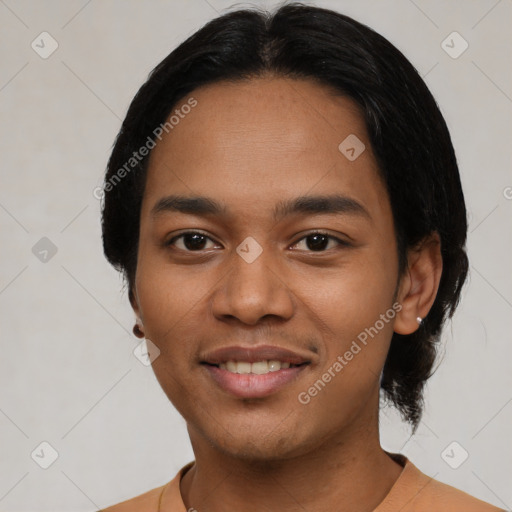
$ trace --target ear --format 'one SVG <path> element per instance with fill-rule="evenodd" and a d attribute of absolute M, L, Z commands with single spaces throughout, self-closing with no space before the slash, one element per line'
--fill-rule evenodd
<path fill-rule="evenodd" d="M 412 333 L 418 329 L 418 316 L 422 319 L 426 317 L 436 297 L 442 273 L 442 262 L 440 238 L 437 232 L 433 232 L 414 247 L 408 250 L 407 259 L 407 267 L 401 279 L 398 295 L 398 302 L 402 305 L 402 309 L 398 312 L 394 325 L 394 331 L 399 334 L 407 335 Z"/>
<path fill-rule="evenodd" d="M 134 310 L 135 314 L 139 319 L 140 317 L 140 307 L 139 307 L 137 295 L 135 290 L 133 287 L 129 287 L 129 300 L 133 310 Z"/>
<path fill-rule="evenodd" d="M 138 302 L 138 298 L 136 292 L 133 288 L 130 288 L 129 293 L 129 300 L 136 317 L 136 323 L 133 329 L 133 333 L 140 338 L 144 337 L 143 327 L 143 323 L 141 318 L 140 307 Z"/>

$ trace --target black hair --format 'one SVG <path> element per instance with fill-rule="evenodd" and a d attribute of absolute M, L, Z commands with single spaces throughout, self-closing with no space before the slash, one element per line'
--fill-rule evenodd
<path fill-rule="evenodd" d="M 421 417 L 424 385 L 433 372 L 437 346 L 444 321 L 454 313 L 469 268 L 465 249 L 467 224 L 465 204 L 455 155 L 448 129 L 436 102 L 419 74 L 403 54 L 386 39 L 365 25 L 335 11 L 297 3 L 288 3 L 271 13 L 254 8 L 230 12 L 212 20 L 182 43 L 155 67 L 132 101 L 115 142 L 106 170 L 102 214 L 103 248 L 108 261 L 124 275 L 132 298 L 137 261 L 140 213 L 145 184 L 148 156 L 132 162 L 134 152 L 146 144 L 158 126 L 164 123 L 177 103 L 198 87 L 222 81 L 239 81 L 268 75 L 301 79 L 312 79 L 355 101 L 364 117 L 372 149 L 389 196 L 397 238 L 400 272 L 406 269 L 407 250 L 435 231 L 440 237 L 443 269 L 435 302 L 417 331 L 409 335 L 393 334 L 381 381 L 382 391 L 416 430 Z M 127 169 L 128 160 L 134 165 Z"/>

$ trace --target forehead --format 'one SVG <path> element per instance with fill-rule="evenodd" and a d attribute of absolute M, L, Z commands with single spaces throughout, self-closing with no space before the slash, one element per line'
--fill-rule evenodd
<path fill-rule="evenodd" d="M 366 127 L 358 105 L 350 98 L 334 94 L 334 90 L 311 80 L 302 80 L 277 77 L 263 77 L 244 81 L 216 83 L 198 88 L 190 94 L 199 103 L 192 111 L 181 119 L 174 118 L 178 123 L 153 152 L 154 156 L 166 150 L 177 150 L 185 144 L 195 144 L 195 153 L 187 155 L 187 159 L 200 159 L 206 151 L 217 150 L 219 158 L 223 150 L 236 157 L 238 148 L 244 150 L 249 147 L 256 149 L 262 146 L 268 151 L 289 153 L 299 151 L 313 155 L 319 150 L 323 151 L 329 143 L 331 151 L 337 150 L 340 138 L 351 133 L 359 134 L 360 138 L 366 138 Z M 178 111 L 185 98 L 175 106 Z M 178 150 L 174 157 L 181 156 Z"/>
<path fill-rule="evenodd" d="M 187 115 L 181 115 L 179 120 L 154 148 L 150 157 L 144 202 L 155 201 L 164 191 L 191 195 L 214 196 L 221 202 L 245 205 L 258 199 L 261 211 L 267 202 L 273 204 L 287 196 L 302 196 L 311 191 L 317 194 L 339 191 L 357 196 L 362 203 L 373 203 L 378 208 L 387 208 L 387 199 L 370 146 L 363 117 L 355 102 L 312 80 L 266 77 L 242 81 L 216 83 L 196 89 L 174 107 L 173 113 L 192 96 L 198 103 Z M 366 148 L 357 159 L 351 161 L 338 147 L 346 140 L 362 145 L 355 149 Z M 148 210 L 151 205 L 147 204 L 142 206 Z"/>

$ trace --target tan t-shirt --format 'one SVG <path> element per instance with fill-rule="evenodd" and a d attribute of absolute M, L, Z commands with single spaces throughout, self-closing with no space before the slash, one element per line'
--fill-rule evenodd
<path fill-rule="evenodd" d="M 400 455 L 393 456 L 404 468 L 399 477 L 384 500 L 377 507 L 373 512 L 503 512 L 503 510 L 486 503 L 452 487 L 435 480 L 422 473 L 406 458 Z M 194 462 L 190 462 L 180 470 L 176 476 L 168 483 L 133 498 L 107 508 L 98 512 L 187 512 L 180 493 L 180 481 L 183 475 L 193 466 Z M 195 510 L 191 507 L 190 512 Z"/>

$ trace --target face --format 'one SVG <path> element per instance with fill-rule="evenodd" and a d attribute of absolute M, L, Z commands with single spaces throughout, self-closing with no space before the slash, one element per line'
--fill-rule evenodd
<path fill-rule="evenodd" d="M 311 81 L 267 77 L 234 84 L 219 83 L 198 89 L 191 94 L 198 104 L 160 141 L 151 154 L 142 206 L 137 270 L 132 304 L 142 322 L 145 335 L 161 352 L 151 365 L 164 391 L 187 422 L 193 444 L 202 442 L 232 456 L 256 459 L 289 458 L 314 449 L 327 438 L 347 439 L 366 425 L 377 422 L 379 380 L 393 332 L 394 299 L 398 278 L 398 261 L 392 215 L 387 192 L 379 177 L 362 116 L 354 103 Z M 364 151 L 354 160 L 362 146 L 353 138 L 346 149 L 337 148 L 350 134 L 366 145 Z"/>

